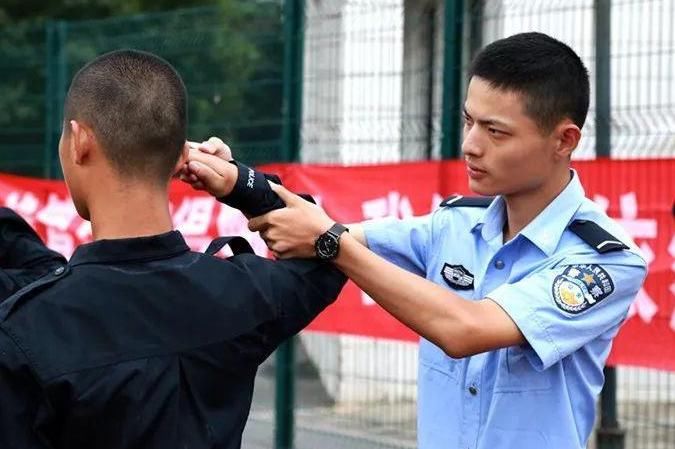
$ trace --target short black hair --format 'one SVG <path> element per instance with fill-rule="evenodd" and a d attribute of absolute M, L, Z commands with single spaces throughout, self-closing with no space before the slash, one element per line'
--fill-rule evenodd
<path fill-rule="evenodd" d="M 525 112 L 542 130 L 549 131 L 564 118 L 569 118 L 581 129 L 588 113 L 590 91 L 588 71 L 579 56 L 567 45 L 545 34 L 536 32 L 519 33 L 493 42 L 482 49 L 473 60 L 469 73 L 470 78 L 475 76 L 484 80 L 497 89 L 515 92 L 523 95 Z"/>
<path fill-rule="evenodd" d="M 186 141 L 187 113 L 187 93 L 182 79 L 173 67 L 164 59 L 146 52 L 125 49 L 103 54 L 87 64 L 74 76 L 65 101 L 64 112 L 64 121 L 75 120 L 81 121 L 91 127 L 105 154 L 116 170 L 123 176 L 153 178 L 160 183 L 169 179 Z"/>

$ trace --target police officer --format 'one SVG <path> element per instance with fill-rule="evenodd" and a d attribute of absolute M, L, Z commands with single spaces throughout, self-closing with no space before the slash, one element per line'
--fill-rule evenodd
<path fill-rule="evenodd" d="M 78 213 L 92 223 L 94 242 L 78 247 L 68 263 L 15 294 L 0 305 L 0 448 L 101 449 L 239 448 L 250 405 L 257 366 L 284 340 L 300 330 L 336 297 L 347 278 L 330 264 L 314 261 L 272 261 L 252 255 L 244 239 L 218 239 L 207 252 L 212 253 L 228 242 L 237 255 L 226 260 L 190 251 L 181 234 L 173 230 L 168 202 L 169 177 L 185 164 L 188 148 L 186 141 L 186 92 L 180 77 L 167 62 L 145 52 L 117 51 L 96 58 L 75 75 L 66 98 L 64 131 L 58 148 L 64 175 Z M 255 191 L 271 191 L 263 175 L 229 164 L 242 174 L 229 179 L 228 198 L 242 203 L 241 179 Z M 247 211 L 253 215 L 274 204 L 275 194 L 270 204 Z"/>
<path fill-rule="evenodd" d="M 0 210 L 0 301 L 4 300 L 16 291 L 66 263 L 65 258 L 58 253 L 47 248 L 40 238 L 28 223 L 11 209 L 2 206 Z"/>
<path fill-rule="evenodd" d="M 595 420 L 595 402 L 603 384 L 603 368 L 615 336 L 646 276 L 646 263 L 631 239 L 586 196 L 576 171 L 570 169 L 571 154 L 578 144 L 589 105 L 589 76 L 580 58 L 566 45 L 541 33 L 523 33 L 499 40 L 485 47 L 473 61 L 464 109 L 464 152 L 470 188 L 482 198 L 449 197 L 429 216 L 407 220 L 382 220 L 346 227 L 333 221 L 319 208 L 299 199 L 282 187 L 273 187 L 289 207 L 250 220 L 249 228 L 259 230 L 273 252 L 281 258 L 314 256 L 331 261 L 392 315 L 421 335 L 418 382 L 418 439 L 420 449 L 585 448 Z"/>

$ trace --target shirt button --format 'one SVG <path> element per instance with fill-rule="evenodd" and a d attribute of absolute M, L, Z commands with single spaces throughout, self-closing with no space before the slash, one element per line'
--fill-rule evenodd
<path fill-rule="evenodd" d="M 470 394 L 474 396 L 477 395 L 478 391 L 477 387 L 476 387 L 472 385 L 472 386 L 469 387 L 468 390 L 470 393 Z"/>
<path fill-rule="evenodd" d="M 65 270 L 65 268 L 61 266 L 56 269 L 55 268 L 54 274 L 55 276 L 59 276 L 63 274 Z"/>
<path fill-rule="evenodd" d="M 503 260 L 499 259 L 497 260 L 496 260 L 494 264 L 495 268 L 500 270 L 504 268 L 505 264 Z"/>

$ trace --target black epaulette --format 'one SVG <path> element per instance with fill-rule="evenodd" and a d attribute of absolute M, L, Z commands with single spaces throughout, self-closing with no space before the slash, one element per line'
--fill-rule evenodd
<path fill-rule="evenodd" d="M 442 202 L 440 203 L 440 207 L 487 207 L 491 204 L 495 197 L 465 197 L 461 195 L 454 195 L 447 198 Z"/>
<path fill-rule="evenodd" d="M 604 229 L 594 222 L 586 220 L 578 219 L 571 222 L 568 228 L 576 235 L 595 249 L 599 253 L 605 253 L 613 251 L 620 251 L 630 248 Z"/>

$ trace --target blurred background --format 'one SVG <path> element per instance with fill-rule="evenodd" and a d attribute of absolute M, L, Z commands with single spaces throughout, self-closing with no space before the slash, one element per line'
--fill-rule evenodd
<path fill-rule="evenodd" d="M 591 107 L 577 161 L 661 161 L 670 168 L 675 157 L 675 0 L 150 0 L 0 0 L 0 172 L 37 178 L 59 179 L 61 175 L 56 151 L 62 124 L 62 105 L 71 77 L 84 63 L 99 54 L 118 48 L 135 48 L 153 52 L 172 62 L 184 79 L 189 93 L 189 136 L 197 141 L 218 135 L 231 145 L 237 158 L 249 164 L 287 163 L 340 168 L 454 160 L 460 157 L 460 115 L 469 61 L 484 44 L 521 31 L 542 31 L 564 41 L 577 51 L 590 70 L 592 85 Z M 258 376 L 254 404 L 244 440 L 243 448 L 415 448 L 415 395 L 417 346 L 414 341 L 321 330 L 306 331 L 263 365 Z M 592 436 L 589 447 L 675 449 L 675 375 L 659 363 L 623 363 L 609 370 L 598 421 L 601 437 Z M 652 250 L 668 260 L 663 286 L 673 282 L 675 243 L 671 221 L 659 229 L 661 246 Z M 665 309 L 648 317 L 667 321 L 675 304 L 675 282 L 653 301 Z M 651 186 L 673 204 L 675 187 L 671 174 L 669 182 Z M 675 345 L 675 321 L 671 322 L 672 332 L 658 337 L 669 355 Z M 617 209 L 625 220 L 637 218 L 629 198 Z M 607 183 L 622 183 L 608 172 Z M 641 318 L 650 312 L 638 309 Z"/>

